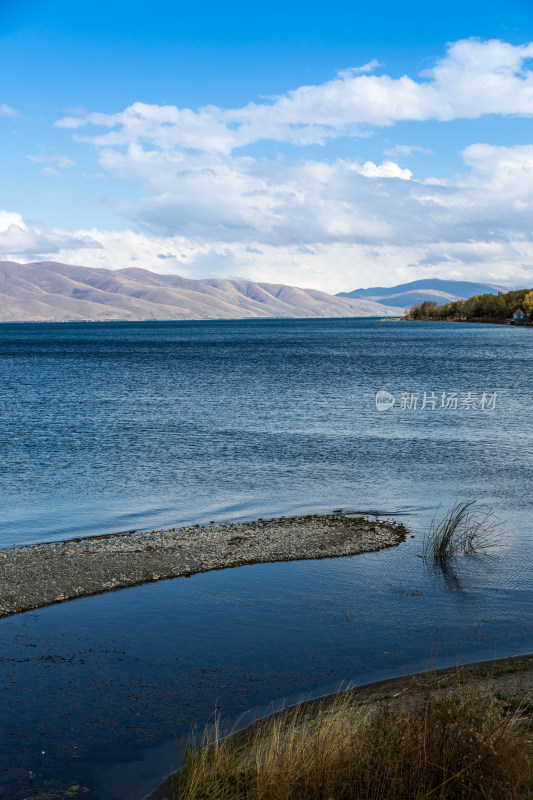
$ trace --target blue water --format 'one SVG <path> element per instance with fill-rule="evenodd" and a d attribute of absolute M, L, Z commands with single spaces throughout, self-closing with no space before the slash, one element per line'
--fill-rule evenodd
<path fill-rule="evenodd" d="M 291 513 L 349 505 L 398 511 L 427 505 L 465 490 L 501 498 L 531 483 L 532 386 L 532 330 L 499 326 L 437 323 L 399 323 L 357 320 L 282 320 L 155 323 L 17 324 L 0 326 L 0 495 L 2 519 L 0 546 L 190 522 Z M 499 392 L 495 412 L 430 410 L 377 412 L 373 396 L 382 387 L 394 393 L 420 391 Z"/>
<path fill-rule="evenodd" d="M 171 737 L 207 720 L 216 708 L 226 718 L 335 688 L 342 681 L 364 682 L 428 666 L 533 651 L 532 601 L 533 335 L 529 329 L 483 325 L 381 322 L 376 320 L 273 321 L 0 326 L 0 493 L 2 546 L 190 522 L 345 509 L 383 512 L 405 522 L 416 536 L 396 549 L 344 559 L 253 566 L 138 587 L 0 620 L 0 787 L 8 799 L 18 800 L 46 790 L 62 793 L 71 783 L 87 785 L 96 800 L 140 798 L 178 761 Z M 496 508 L 506 525 L 498 546 L 484 556 L 460 559 L 448 575 L 425 567 L 420 557 L 421 536 L 439 504 L 474 495 Z M 497 392 L 495 410 L 401 409 L 400 394 L 422 392 Z M 398 401 L 390 411 L 378 413 L 373 397 L 380 388 L 390 391 Z"/>

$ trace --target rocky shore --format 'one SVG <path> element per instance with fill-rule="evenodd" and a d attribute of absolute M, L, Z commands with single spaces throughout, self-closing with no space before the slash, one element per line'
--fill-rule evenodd
<path fill-rule="evenodd" d="M 88 538 L 43 545 L 28 546 L 0 551 L 0 617 L 6 616 L 81 597 L 144 583 L 248 564 L 267 562 L 325 558 L 352 555 L 394 546 L 405 539 L 406 529 L 397 523 L 370 519 L 355 515 L 336 513 L 331 515 L 285 518 L 239 523 L 215 524 Z"/>

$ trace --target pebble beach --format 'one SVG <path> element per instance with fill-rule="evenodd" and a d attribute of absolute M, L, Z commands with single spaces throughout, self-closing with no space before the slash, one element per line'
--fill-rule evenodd
<path fill-rule="evenodd" d="M 188 577 L 196 573 L 257 563 L 349 556 L 399 545 L 405 539 L 407 531 L 401 524 L 348 514 L 336 513 L 329 515 L 315 515 L 236 523 L 212 524 L 71 540 L 57 543 L 14 548 L 0 551 L 0 617 L 6 616 L 77 598 L 150 582 L 179 577 Z"/>

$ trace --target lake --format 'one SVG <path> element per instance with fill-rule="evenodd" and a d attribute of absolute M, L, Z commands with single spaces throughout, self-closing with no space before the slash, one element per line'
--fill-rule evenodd
<path fill-rule="evenodd" d="M 399 323 L 360 319 L 139 323 L 5 324 L 0 326 L 0 495 L 2 506 L 1 546 L 193 522 L 319 511 L 341 506 L 395 512 L 430 506 L 466 492 L 500 502 L 527 493 L 531 484 L 532 372 L 533 337 L 530 330 L 501 326 L 440 323 Z M 400 393 L 420 392 L 420 407 L 424 392 L 498 392 L 495 411 L 430 409 L 400 410 Z M 374 397 L 382 388 L 396 395 L 397 405 L 388 412 L 377 413 Z"/>
<path fill-rule="evenodd" d="M 13 800 L 44 790 L 64 792 L 71 783 L 87 785 L 96 800 L 140 799 L 177 758 L 171 737 L 207 720 L 216 710 L 230 720 L 244 712 L 332 690 L 343 681 L 365 682 L 428 666 L 533 651 L 531 568 L 533 503 L 533 331 L 502 326 L 345 319 L 137 323 L 0 325 L 0 490 L 2 547 L 98 534 L 192 523 L 332 511 L 337 508 L 381 514 L 405 522 L 415 535 L 399 548 L 342 559 L 253 566 L 153 584 L 55 606 L 0 621 L 0 692 L 3 722 L 0 743 L 0 788 Z M 422 534 L 439 507 L 473 496 L 497 509 L 506 530 L 488 555 L 460 559 L 448 574 L 426 567 L 420 558 Z M 393 396 L 393 407 L 379 412 L 374 398 L 381 389 Z"/>

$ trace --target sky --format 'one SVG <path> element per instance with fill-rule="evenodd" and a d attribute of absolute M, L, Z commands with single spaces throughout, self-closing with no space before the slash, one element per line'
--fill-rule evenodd
<path fill-rule="evenodd" d="M 47 260 L 109 268 L 137 267 L 194 278 L 215 277 L 285 283 L 335 292 L 433 277 L 483 281 L 511 287 L 533 286 L 533 5 L 530 0 L 421 2 L 270 2 L 182 3 L 165 0 L 74 3 L 70 0 L 0 0 L 0 258 L 20 262 Z"/>

